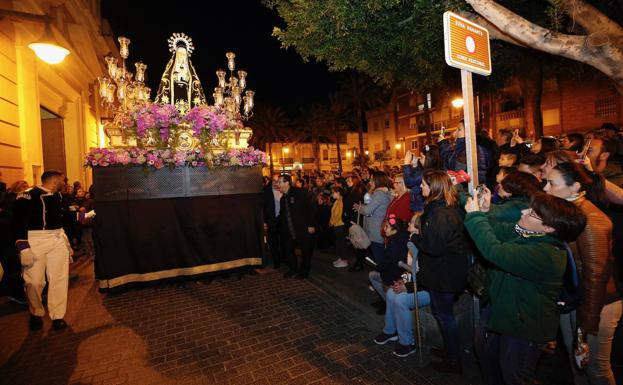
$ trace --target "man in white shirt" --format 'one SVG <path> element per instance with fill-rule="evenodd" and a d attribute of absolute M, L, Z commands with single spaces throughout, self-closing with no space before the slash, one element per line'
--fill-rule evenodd
<path fill-rule="evenodd" d="M 263 194 L 263 204 L 264 228 L 267 233 L 267 240 L 275 269 L 281 267 L 281 249 L 277 218 L 279 217 L 280 211 L 280 200 L 283 194 L 279 189 L 278 178 L 279 180 L 279 175 L 273 175 L 272 179 L 272 183 L 265 186 Z"/>

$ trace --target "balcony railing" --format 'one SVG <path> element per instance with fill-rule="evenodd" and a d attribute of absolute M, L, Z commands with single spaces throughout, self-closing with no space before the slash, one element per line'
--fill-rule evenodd
<path fill-rule="evenodd" d="M 507 121 L 513 119 L 523 119 L 524 117 L 524 110 L 513 110 L 515 111 L 510 111 L 502 113 L 498 113 L 496 118 L 500 121 Z"/>
<path fill-rule="evenodd" d="M 594 106 L 595 112 L 595 117 L 602 117 L 615 116 L 618 114 L 619 98 L 618 96 L 612 96 L 601 99 L 595 100 Z"/>

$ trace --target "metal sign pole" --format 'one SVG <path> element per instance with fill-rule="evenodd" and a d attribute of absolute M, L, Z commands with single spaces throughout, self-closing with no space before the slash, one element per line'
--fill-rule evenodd
<path fill-rule="evenodd" d="M 464 69 L 461 70 L 462 93 L 464 104 L 464 114 L 465 136 L 466 149 L 467 167 L 467 171 L 471 178 L 468 184 L 469 193 L 474 197 L 474 189 L 478 184 L 478 174 L 477 149 L 475 123 L 474 104 L 472 78 L 472 73 Z"/>
<path fill-rule="evenodd" d="M 475 187 L 478 185 L 478 167 L 476 135 L 472 78 L 472 73 L 464 69 L 461 70 L 462 90 L 462 94 L 464 102 L 464 113 L 465 135 L 467 166 L 468 173 L 471 177 L 468 185 L 469 193 L 474 197 L 476 197 Z M 480 313 L 479 298 L 472 294 L 474 327 L 475 328 L 478 321 Z M 471 264 L 475 263 L 474 256 L 472 253 L 471 258 Z"/>

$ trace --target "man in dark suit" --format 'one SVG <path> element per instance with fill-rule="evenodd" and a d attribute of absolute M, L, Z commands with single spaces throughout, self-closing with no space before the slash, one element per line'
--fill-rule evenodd
<path fill-rule="evenodd" d="M 280 236 L 279 234 L 278 219 L 280 212 L 280 201 L 282 194 L 279 188 L 279 175 L 273 175 L 272 182 L 267 184 L 263 190 L 263 214 L 264 228 L 267 232 L 267 240 L 274 267 L 279 268 L 282 260 L 281 255 Z"/>
<path fill-rule="evenodd" d="M 308 192 L 302 189 L 292 186 L 292 180 L 290 175 L 282 174 L 279 178 L 279 188 L 283 195 L 280 201 L 280 212 L 278 220 L 279 227 L 280 239 L 282 246 L 282 255 L 288 263 L 290 270 L 283 275 L 289 277 L 296 275 L 297 278 L 302 279 L 309 277 L 311 257 L 313 249 L 315 226 L 313 220 L 314 216 L 311 198 Z M 296 246 L 301 250 L 302 260 L 299 266 L 295 253 Z"/>

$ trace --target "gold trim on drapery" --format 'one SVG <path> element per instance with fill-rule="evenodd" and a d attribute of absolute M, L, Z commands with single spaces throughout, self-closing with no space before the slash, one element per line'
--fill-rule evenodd
<path fill-rule="evenodd" d="M 106 289 L 112 288 L 130 283 L 141 282 L 148 282 L 157 280 L 182 276 L 188 276 L 230 269 L 252 265 L 261 265 L 263 259 L 259 258 L 243 258 L 243 259 L 198 266 L 165 270 L 140 274 L 130 274 L 105 280 L 99 280 L 99 289 Z"/>

